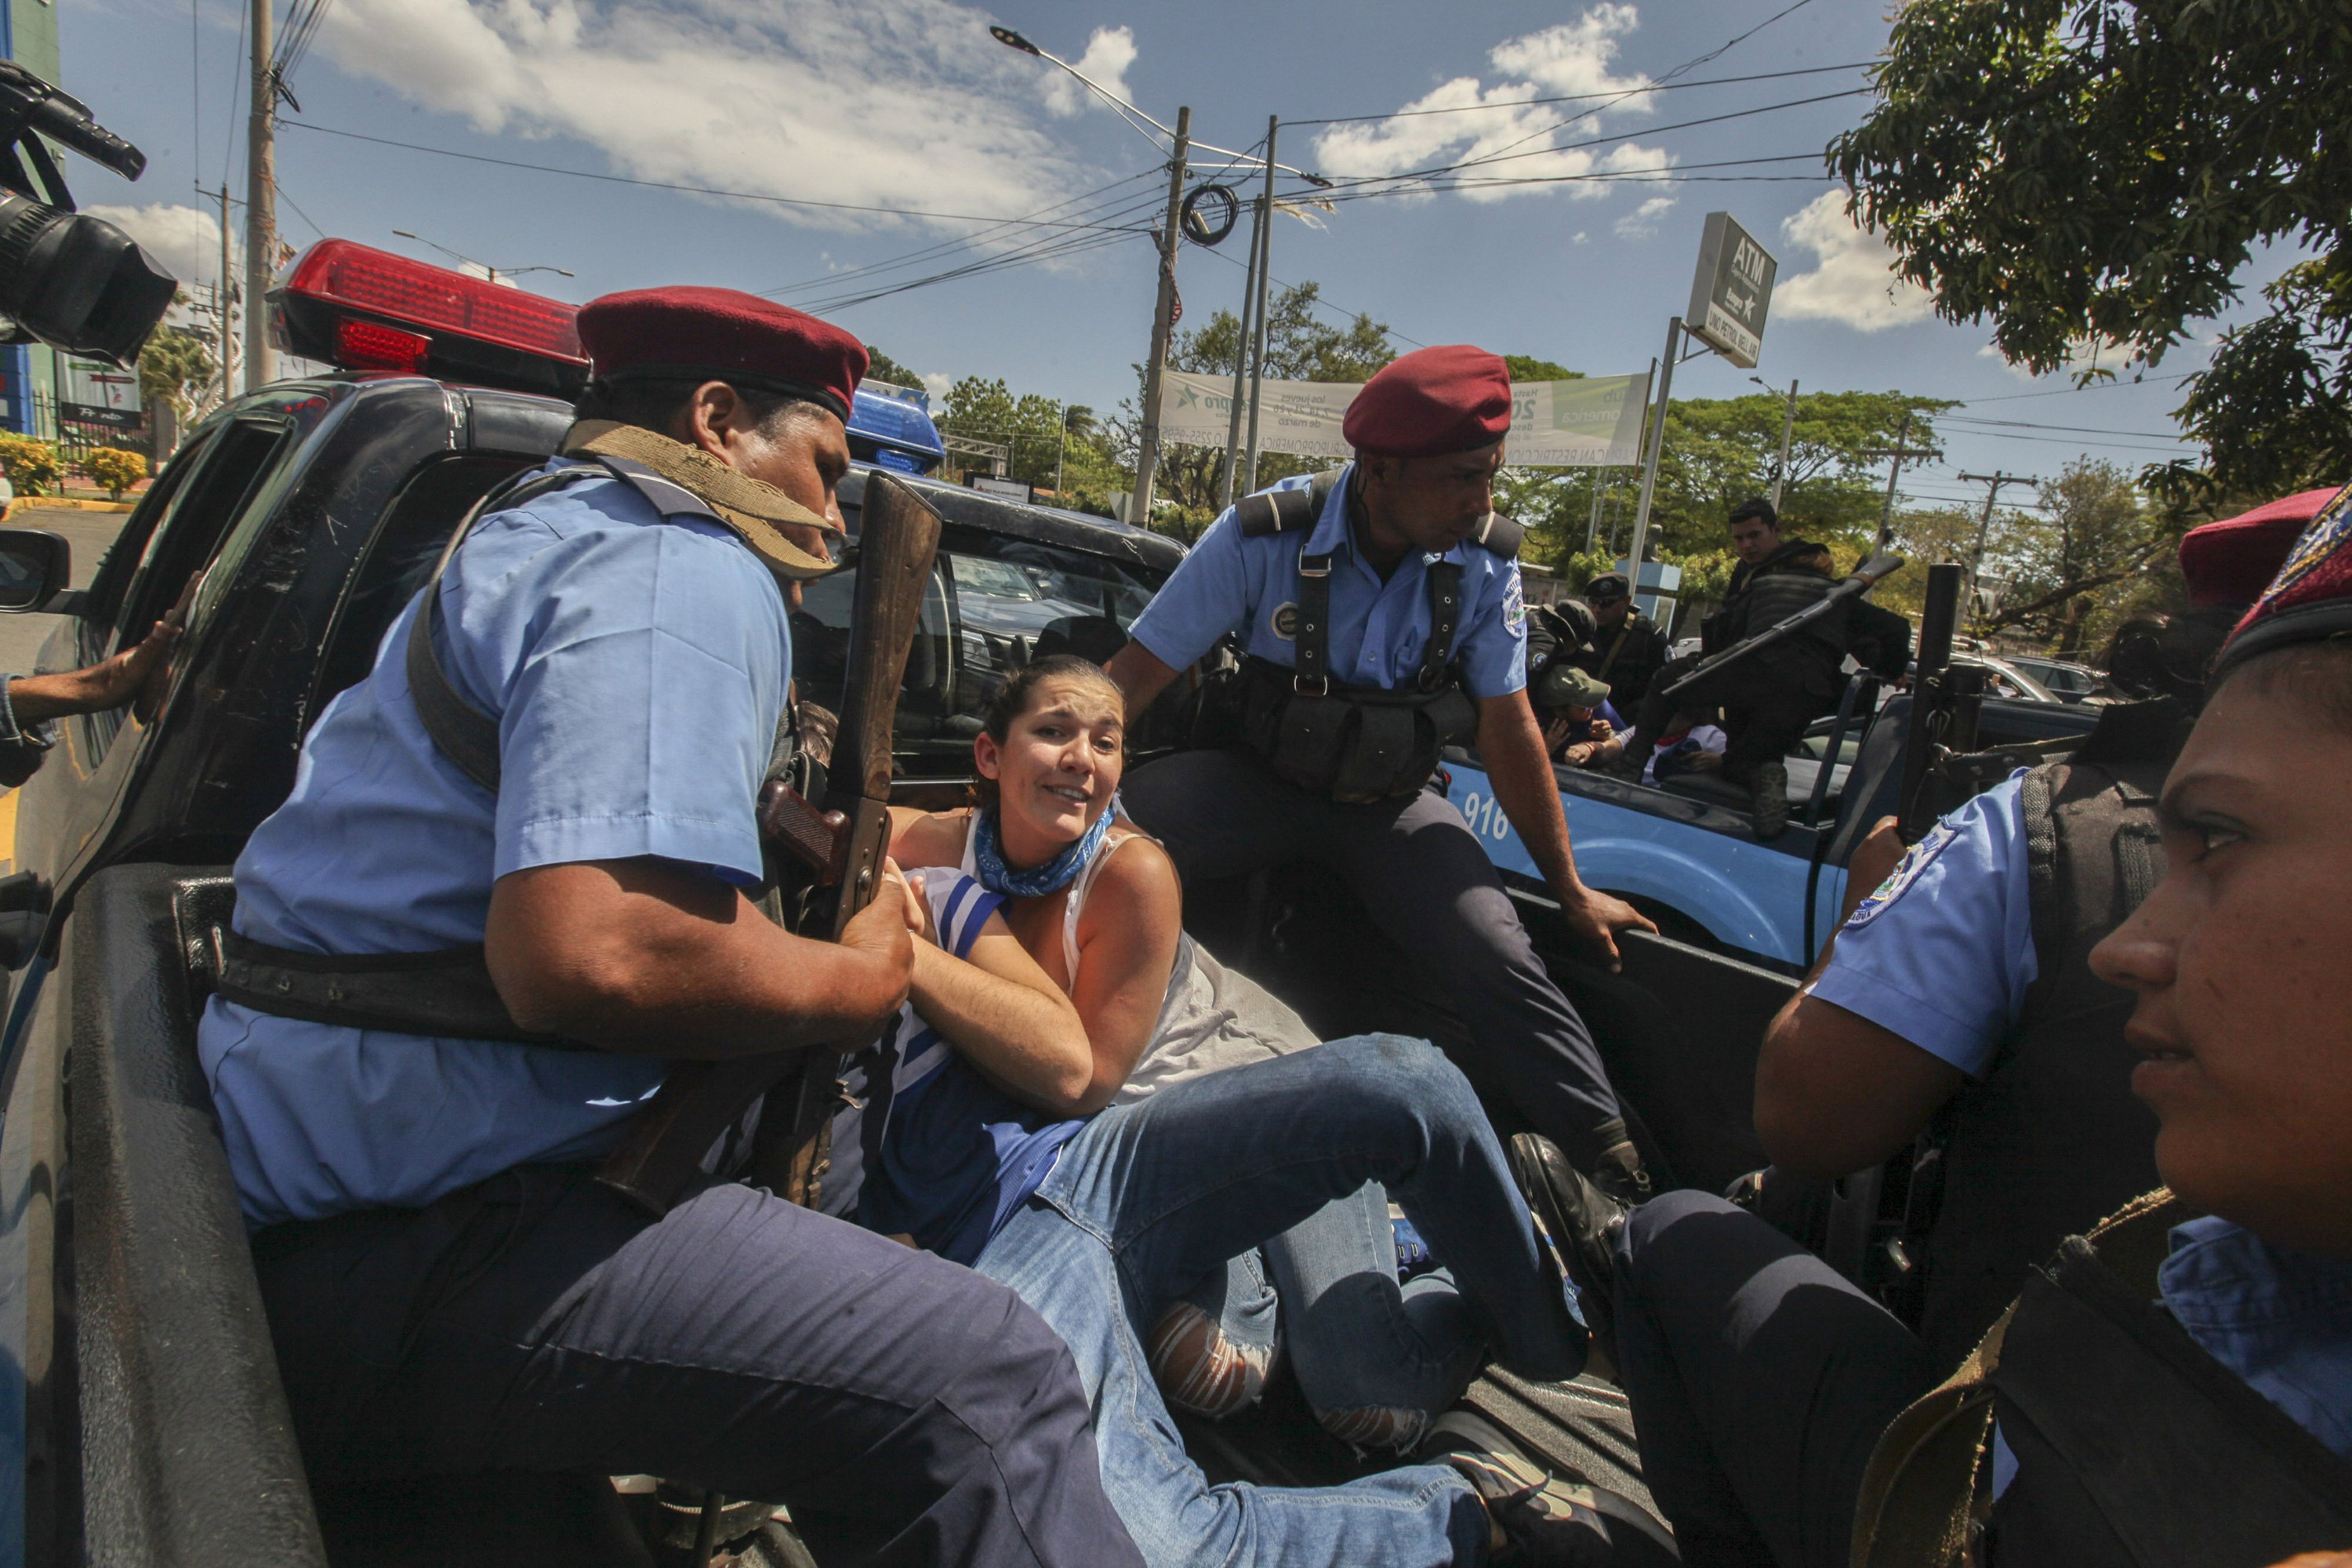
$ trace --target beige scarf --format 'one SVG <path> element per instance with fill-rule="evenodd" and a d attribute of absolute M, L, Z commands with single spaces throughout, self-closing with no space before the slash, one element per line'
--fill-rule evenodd
<path fill-rule="evenodd" d="M 639 463 L 704 501 L 771 569 L 786 577 L 806 580 L 836 570 L 835 563 L 801 548 L 787 538 L 777 524 L 814 528 L 838 538 L 844 530 L 770 485 L 739 471 L 704 452 L 645 427 L 602 420 L 583 420 L 572 425 L 559 449 L 562 456 L 608 456 Z"/>

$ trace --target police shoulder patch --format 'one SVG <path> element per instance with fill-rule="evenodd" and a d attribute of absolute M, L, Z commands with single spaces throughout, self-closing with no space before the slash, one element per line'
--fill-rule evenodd
<path fill-rule="evenodd" d="M 1899 900 L 1958 834 L 1957 828 L 1940 821 L 1929 833 L 1908 849 L 1884 882 L 1859 903 L 1842 929 L 1853 931 L 1867 925 Z"/>
<path fill-rule="evenodd" d="M 1502 605 L 1503 625 L 1513 636 L 1524 634 L 1527 616 L 1520 574 L 1515 563 L 1507 568 L 1505 591 Z"/>

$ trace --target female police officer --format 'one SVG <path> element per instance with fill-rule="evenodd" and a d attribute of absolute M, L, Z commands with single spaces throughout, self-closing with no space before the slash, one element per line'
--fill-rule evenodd
<path fill-rule="evenodd" d="M 825 1562 L 1087 1564 L 1139 1561 L 1105 1498 L 1069 1352 L 1010 1292 L 961 1268 L 732 1182 L 709 1184 L 655 1221 L 590 1178 L 675 1059 L 749 1054 L 874 1034 L 908 992 L 911 906 L 897 876 L 836 945 L 799 940 L 761 918 L 742 891 L 761 875 L 754 808 L 790 680 L 789 579 L 825 569 L 823 537 L 848 458 L 843 423 L 868 357 L 856 339 L 817 320 L 729 289 L 670 289 L 604 297 L 579 316 L 594 378 L 557 474 L 488 512 L 386 636 L 370 676 L 331 702 L 304 743 L 292 795 L 255 834 L 236 865 L 236 950 L 289 994 L 334 966 L 381 990 L 389 968 L 493 984 L 488 1026 L 395 1029 L 339 1020 L 331 1004 L 289 1015 L 263 984 L 239 984 L 208 1003 L 199 1041 L 247 1219 L 300 1444 L 314 1475 L 530 1469 L 654 1473 L 734 1496 L 782 1500 Z M 454 700 L 494 725 L 490 755 L 461 762 L 432 712 Z"/>
<path fill-rule="evenodd" d="M 1471 1077 L 1500 1085 L 1517 1110 L 1612 1192 L 1639 1196 L 1647 1184 L 1589 1031 L 1537 957 L 1493 866 L 1454 805 L 1423 787 L 1444 744 L 1475 741 L 1496 797 L 1557 895 L 1570 928 L 1615 962 L 1614 931 L 1654 927 L 1628 905 L 1582 884 L 1574 863 L 1558 790 L 1524 686 L 1525 612 L 1516 556 L 1517 529 L 1492 511 L 1491 481 L 1501 464 L 1512 403 L 1506 363 L 1472 346 L 1426 348 L 1391 362 L 1363 386 L 1343 425 L 1358 459 L 1331 475 L 1288 480 L 1241 502 L 1214 523 L 1132 627 L 1133 641 L 1108 666 L 1135 713 L 1228 632 L 1240 634 L 1246 656 L 1239 704 L 1247 751 L 1186 752 L 1141 770 L 1127 786 L 1127 806 L 1192 880 L 1237 875 L 1297 858 L 1318 861 L 1349 883 L 1389 937 L 1423 962 L 1465 1029 Z"/>

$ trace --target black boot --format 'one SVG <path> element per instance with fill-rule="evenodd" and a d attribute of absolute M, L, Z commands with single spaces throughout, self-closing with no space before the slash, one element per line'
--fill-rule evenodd
<path fill-rule="evenodd" d="M 1511 1139 L 1508 1154 L 1515 1178 L 1537 1221 L 1542 1239 L 1554 1249 L 1577 1290 L 1581 1312 L 1598 1347 L 1614 1363 L 1613 1325 L 1614 1243 L 1631 1206 L 1614 1198 L 1573 1169 L 1555 1144 L 1538 1134 L 1521 1132 Z"/>
<path fill-rule="evenodd" d="M 1788 777 L 1785 763 L 1776 758 L 1759 765 L 1752 786 L 1752 811 L 1756 837 L 1767 841 L 1779 837 L 1785 830 L 1789 818 Z"/>

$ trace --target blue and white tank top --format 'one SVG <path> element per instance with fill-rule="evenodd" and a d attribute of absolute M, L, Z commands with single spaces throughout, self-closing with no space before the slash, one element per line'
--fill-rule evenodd
<path fill-rule="evenodd" d="M 832 1125 L 832 1163 L 823 1184 L 820 1208 L 878 1232 L 908 1237 L 919 1247 L 967 1266 L 1049 1173 L 1059 1149 L 1086 1124 L 1023 1105 L 976 1072 L 908 1003 L 881 1041 L 854 1060 L 844 1079 L 848 1102 Z M 1003 900 L 952 867 L 919 870 L 943 950 L 963 959 Z"/>

